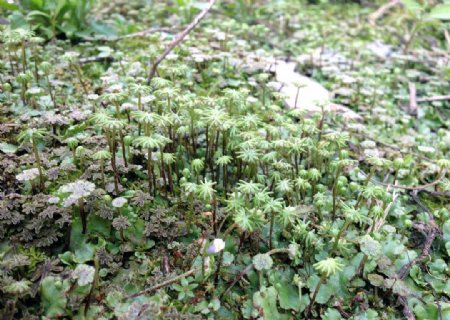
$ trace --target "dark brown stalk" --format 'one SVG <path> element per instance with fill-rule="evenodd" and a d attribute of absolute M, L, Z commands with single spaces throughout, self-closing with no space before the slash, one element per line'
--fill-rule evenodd
<path fill-rule="evenodd" d="M 156 73 L 158 66 L 176 46 L 181 43 L 186 36 L 195 28 L 206 15 L 211 8 L 214 4 L 215 0 L 209 0 L 207 5 L 194 19 L 187 27 L 174 38 L 174 40 L 170 42 L 163 52 L 153 63 L 148 76 L 148 85 Z"/>

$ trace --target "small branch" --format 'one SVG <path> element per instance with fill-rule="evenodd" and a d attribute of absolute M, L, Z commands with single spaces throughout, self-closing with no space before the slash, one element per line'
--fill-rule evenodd
<path fill-rule="evenodd" d="M 416 319 L 412 311 L 409 306 L 405 297 L 399 296 L 398 299 L 399 304 L 402 305 L 403 309 L 403 313 L 406 319 L 409 320 L 414 320 Z"/>
<path fill-rule="evenodd" d="M 435 96 L 419 98 L 418 97 L 417 102 L 428 102 L 439 101 L 443 101 L 450 100 L 450 95 L 439 95 Z"/>
<path fill-rule="evenodd" d="M 103 41 L 107 42 L 112 41 L 116 41 L 137 37 L 144 37 L 154 33 L 167 31 L 171 31 L 175 30 L 173 28 L 165 27 L 154 27 L 137 32 L 129 34 L 118 36 L 106 36 L 92 37 L 86 36 L 81 38 L 84 40 L 89 41 Z"/>
<path fill-rule="evenodd" d="M 249 264 L 246 268 L 236 275 L 232 282 L 228 285 L 227 289 L 220 295 L 219 300 L 222 300 L 223 298 L 232 288 L 243 276 L 250 272 L 253 268 L 253 264 Z M 278 253 L 289 253 L 288 249 L 282 248 L 278 248 L 280 249 L 273 249 L 266 253 L 266 254 L 270 255 Z"/>
<path fill-rule="evenodd" d="M 418 105 L 417 104 L 416 87 L 414 83 L 410 82 L 408 83 L 409 91 L 409 109 L 408 111 L 410 115 L 412 115 L 416 116 L 417 114 Z"/>
<path fill-rule="evenodd" d="M 229 285 L 225 291 L 220 295 L 219 300 L 221 300 L 242 277 L 248 273 L 253 269 L 253 264 L 251 264 L 249 265 L 237 275 Z"/>
<path fill-rule="evenodd" d="M 424 224 L 421 224 L 416 227 L 422 229 L 426 233 L 426 237 L 422 252 L 419 256 L 415 258 L 408 263 L 401 267 L 401 268 L 397 273 L 398 278 L 403 279 L 408 275 L 411 268 L 415 265 L 424 261 L 430 253 L 431 246 L 438 233 L 438 229 L 432 225 L 429 226 Z"/>
<path fill-rule="evenodd" d="M 424 185 L 412 186 L 395 185 L 387 184 L 373 179 L 371 180 L 377 184 L 389 187 L 390 186 L 393 188 L 408 190 L 413 191 L 421 191 L 430 187 L 434 186 L 438 184 L 445 178 L 447 172 L 445 169 L 440 176 L 439 178 L 432 182 Z"/>
<path fill-rule="evenodd" d="M 378 232 L 380 230 L 384 223 L 390 211 L 390 210 L 396 201 L 398 197 L 398 194 L 394 188 L 392 196 L 392 200 L 388 205 L 385 210 L 382 219 L 381 219 L 376 222 L 373 223 L 375 223 L 374 232 Z M 387 191 L 388 191 L 391 186 L 392 185 L 389 185 Z"/>
<path fill-rule="evenodd" d="M 448 31 L 446 30 L 448 29 L 444 29 L 444 35 L 448 46 L 450 46 L 450 36 Z"/>
<path fill-rule="evenodd" d="M 394 7 L 402 3 L 401 2 L 400 0 L 392 0 L 378 8 L 376 11 L 371 14 L 370 14 L 368 19 L 370 24 L 375 25 L 377 20 L 380 18 L 390 10 Z"/>
<path fill-rule="evenodd" d="M 79 64 L 84 64 L 98 62 L 110 62 L 114 61 L 114 58 L 110 56 L 105 57 L 99 56 L 94 56 L 92 57 L 82 58 L 78 60 Z"/>
<path fill-rule="evenodd" d="M 192 275 L 200 269 L 198 268 L 194 268 L 186 272 L 171 279 L 169 279 L 161 283 L 133 294 L 127 296 L 123 299 L 129 299 L 134 298 L 143 294 L 146 294 L 157 290 L 172 284 L 186 277 L 188 277 Z"/>
<path fill-rule="evenodd" d="M 425 260 L 430 253 L 431 247 L 434 240 L 439 233 L 439 229 L 434 220 L 433 215 L 429 211 L 427 207 L 421 202 L 418 196 L 420 190 L 416 190 L 410 193 L 413 199 L 423 211 L 427 212 L 430 220 L 427 224 L 423 223 L 417 225 L 416 228 L 425 232 L 426 233 L 426 237 L 424 245 L 421 254 L 402 267 L 397 273 L 397 277 L 401 279 L 405 278 L 408 274 L 411 268 L 415 265 Z"/>
<path fill-rule="evenodd" d="M 148 84 L 156 73 L 157 67 L 176 46 L 183 41 L 184 38 L 188 35 L 190 31 L 194 29 L 206 15 L 213 5 L 216 0 L 209 0 L 207 5 L 194 19 L 186 28 L 175 37 L 175 39 L 170 42 L 163 52 L 153 63 L 148 76 Z"/>
<path fill-rule="evenodd" d="M 441 197 L 450 198 L 450 192 L 442 192 L 434 191 L 423 189 L 422 188 L 421 192 L 424 192 L 432 196 L 439 197 Z"/>

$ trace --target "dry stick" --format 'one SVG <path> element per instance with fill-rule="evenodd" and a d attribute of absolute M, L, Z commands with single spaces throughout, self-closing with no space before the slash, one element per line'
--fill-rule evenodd
<path fill-rule="evenodd" d="M 113 62 L 114 60 L 114 58 L 110 56 L 105 57 L 101 56 L 91 56 L 93 57 L 80 58 L 78 61 L 79 64 L 85 64 L 97 62 Z"/>
<path fill-rule="evenodd" d="M 83 40 L 90 41 L 106 41 L 104 42 L 112 41 L 116 41 L 137 37 L 144 37 L 151 34 L 159 32 L 168 31 L 172 31 L 175 29 L 168 27 L 154 27 L 137 32 L 119 36 L 93 37 L 82 37 Z"/>
<path fill-rule="evenodd" d="M 420 190 L 416 190 L 411 192 L 411 196 L 416 203 L 418 204 L 421 209 L 428 213 L 430 219 L 428 224 L 420 224 L 421 229 L 426 232 L 426 239 L 423 247 L 422 252 L 419 256 L 415 258 L 405 265 L 397 272 L 397 276 L 402 280 L 409 272 L 409 271 L 415 264 L 420 263 L 430 254 L 431 246 L 434 240 L 439 233 L 439 229 L 434 220 L 433 216 L 421 201 L 418 197 Z"/>
<path fill-rule="evenodd" d="M 448 31 L 446 30 L 448 29 L 444 29 L 444 35 L 447 42 L 448 46 L 450 46 L 450 36 Z"/>
<path fill-rule="evenodd" d="M 401 4 L 401 1 L 399 0 L 391 0 L 391 1 L 385 4 L 380 7 L 374 12 L 371 14 L 370 14 L 368 19 L 370 23 L 370 24 L 375 25 L 377 20 L 381 17 L 387 12 L 391 9 L 399 4 Z"/>
<path fill-rule="evenodd" d="M 250 264 L 244 269 L 239 273 L 236 276 L 233 280 L 228 286 L 226 290 L 220 295 L 219 300 L 222 300 L 223 298 L 232 288 L 243 276 L 250 272 L 253 268 L 253 264 Z M 280 248 L 278 249 L 273 249 L 266 253 L 266 254 L 270 256 L 270 255 L 278 253 L 287 253 L 290 251 L 289 250 L 284 248 Z"/>
<path fill-rule="evenodd" d="M 409 109 L 408 111 L 410 115 L 412 115 L 416 116 L 418 107 L 417 102 L 416 87 L 414 83 L 410 82 L 408 83 L 409 91 Z"/>
<path fill-rule="evenodd" d="M 408 190 L 413 191 L 420 191 L 438 184 L 445 178 L 447 171 L 448 170 L 444 170 L 438 179 L 430 183 L 424 185 L 412 186 L 394 185 L 388 184 L 372 179 L 371 181 L 377 184 L 389 187 L 389 186 L 393 188 Z M 366 174 L 362 172 L 362 174 L 367 176 Z"/>
<path fill-rule="evenodd" d="M 407 301 L 405 297 L 399 296 L 398 299 L 399 304 L 403 306 L 403 313 L 406 319 L 409 320 L 414 320 L 416 319 L 412 311 L 408 305 Z"/>
<path fill-rule="evenodd" d="M 124 299 L 129 299 L 134 298 L 143 294 L 146 294 L 151 292 L 162 288 L 172 284 L 186 277 L 188 277 L 200 270 L 198 267 L 196 267 L 184 273 L 173 278 L 167 280 L 161 283 L 140 291 L 136 293 L 126 296 Z"/>
<path fill-rule="evenodd" d="M 392 200 L 388 205 L 385 210 L 382 219 L 379 220 L 375 222 L 374 232 L 378 232 L 380 230 L 384 223 L 390 211 L 390 210 L 395 203 L 398 197 L 398 194 L 394 188 L 392 196 Z M 390 186 L 389 185 L 386 191 L 389 191 Z"/>
<path fill-rule="evenodd" d="M 175 37 L 175 39 L 170 42 L 162 54 L 154 61 L 148 76 L 148 83 L 149 85 L 152 78 L 153 78 L 157 70 L 158 65 L 163 61 L 166 57 L 189 33 L 193 29 L 194 29 L 205 16 L 212 7 L 215 1 L 216 0 L 209 0 L 207 5 L 194 19 L 186 28 Z"/>
<path fill-rule="evenodd" d="M 450 100 L 450 95 L 439 95 L 435 96 L 419 98 L 418 97 L 417 102 L 428 102 L 439 101 L 443 101 Z"/>
<path fill-rule="evenodd" d="M 450 198 L 450 192 L 444 192 L 432 191 L 424 189 L 423 189 L 419 191 L 424 192 L 432 196 L 439 197 L 443 197 Z"/>
<path fill-rule="evenodd" d="M 419 224 L 415 227 L 421 229 L 426 233 L 426 237 L 422 252 L 419 256 L 415 258 L 408 263 L 403 266 L 397 273 L 398 278 L 403 279 L 408 275 L 411 268 L 415 265 L 425 260 L 430 253 L 432 243 L 437 236 L 439 232 L 437 228 L 434 223 L 429 226 L 424 224 Z"/>

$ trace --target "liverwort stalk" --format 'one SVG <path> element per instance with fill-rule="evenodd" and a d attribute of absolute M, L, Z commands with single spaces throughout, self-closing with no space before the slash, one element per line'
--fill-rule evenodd
<path fill-rule="evenodd" d="M 318 293 L 320 288 L 326 281 L 329 277 L 333 275 L 337 272 L 342 270 L 344 265 L 340 263 L 334 258 L 328 258 L 318 262 L 314 264 L 314 268 L 321 274 L 320 278 L 313 293 L 310 303 L 306 311 L 306 318 L 308 319 L 313 307 Z"/>
<path fill-rule="evenodd" d="M 38 142 L 43 139 L 47 132 L 43 129 L 30 128 L 24 131 L 19 134 L 18 139 L 20 143 L 30 143 L 32 146 L 35 159 L 37 168 L 38 168 L 39 174 L 40 187 L 43 192 L 45 189 L 44 178 L 42 164 L 38 148 Z"/>

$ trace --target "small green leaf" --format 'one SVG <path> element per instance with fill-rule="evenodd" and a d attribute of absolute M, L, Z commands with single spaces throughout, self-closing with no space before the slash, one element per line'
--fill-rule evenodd
<path fill-rule="evenodd" d="M 360 239 L 360 247 L 361 251 L 369 257 L 371 258 L 375 258 L 381 255 L 382 249 L 381 245 L 378 241 L 374 240 L 371 236 L 367 235 Z"/>
<path fill-rule="evenodd" d="M 43 279 L 41 283 L 41 292 L 42 304 L 44 311 L 46 317 L 51 318 L 56 318 L 61 317 L 65 315 L 65 311 L 67 300 L 65 293 L 69 286 L 68 280 L 62 281 L 58 278 L 50 276 Z"/>
<path fill-rule="evenodd" d="M 446 21 L 450 20 L 450 4 L 439 4 L 441 5 L 437 5 L 433 8 L 431 10 L 426 16 L 426 19 L 432 20 L 436 19 L 437 20 L 441 20 Z"/>
<path fill-rule="evenodd" d="M 443 237 L 444 241 L 450 241 L 450 219 L 446 221 L 443 226 Z"/>
<path fill-rule="evenodd" d="M 416 15 L 420 14 L 420 13 L 423 9 L 422 5 L 416 1 L 414 0 L 402 0 L 402 3 L 406 9 L 407 10 L 412 13 Z"/>
<path fill-rule="evenodd" d="M 253 303 L 255 307 L 262 309 L 264 315 L 264 319 L 281 319 L 281 315 L 277 308 L 277 290 L 273 287 L 265 288 L 267 287 L 262 287 L 260 291 L 256 292 L 253 297 Z"/>
<path fill-rule="evenodd" d="M 341 320 L 342 318 L 342 317 L 338 310 L 337 310 L 333 308 L 328 308 L 324 315 L 322 316 L 322 320 Z"/>
<path fill-rule="evenodd" d="M 275 285 L 275 287 L 278 293 L 278 296 L 281 308 L 285 309 L 286 310 L 293 309 L 291 310 L 299 311 L 300 307 L 300 301 L 298 291 L 298 289 L 291 285 L 288 285 L 279 283 Z"/>
<path fill-rule="evenodd" d="M 18 10 L 19 8 L 16 4 L 8 2 L 7 0 L 0 0 L 0 8 L 8 10 Z"/>
<path fill-rule="evenodd" d="M 369 280 L 370 284 L 376 287 L 380 287 L 382 286 L 384 282 L 384 278 L 378 274 L 374 273 L 370 273 L 372 274 L 367 275 L 367 277 Z"/>
<path fill-rule="evenodd" d="M 6 143 L 0 143 L 0 150 L 4 153 L 15 153 L 17 151 L 18 147 L 18 146 L 12 144 Z"/>

